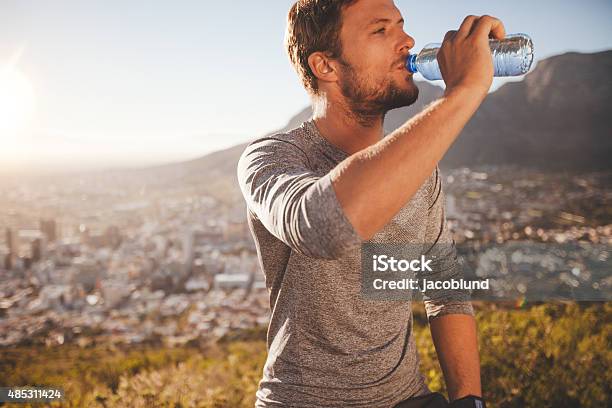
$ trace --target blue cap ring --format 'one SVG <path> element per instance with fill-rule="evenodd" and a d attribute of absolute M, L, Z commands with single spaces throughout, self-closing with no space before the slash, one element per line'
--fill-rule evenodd
<path fill-rule="evenodd" d="M 416 62 L 417 54 L 412 54 L 407 58 L 406 65 L 407 70 L 411 72 L 411 73 L 415 73 L 419 71 L 417 69 Z"/>

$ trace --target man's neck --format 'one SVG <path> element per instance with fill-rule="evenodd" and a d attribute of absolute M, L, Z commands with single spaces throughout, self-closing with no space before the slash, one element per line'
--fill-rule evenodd
<path fill-rule="evenodd" d="M 350 155 L 366 148 L 380 141 L 384 137 L 383 128 L 384 114 L 376 115 L 366 119 L 359 117 L 344 104 L 323 99 L 313 99 L 312 107 L 313 111 L 313 120 L 320 134 L 331 143 Z"/>

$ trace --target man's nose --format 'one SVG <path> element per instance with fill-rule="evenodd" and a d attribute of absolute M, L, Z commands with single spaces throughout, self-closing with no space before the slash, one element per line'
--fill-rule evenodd
<path fill-rule="evenodd" d="M 407 34 L 407 33 L 403 32 L 403 35 L 400 44 L 399 49 L 400 53 L 408 53 L 409 50 L 414 47 L 415 42 L 414 38 Z"/>

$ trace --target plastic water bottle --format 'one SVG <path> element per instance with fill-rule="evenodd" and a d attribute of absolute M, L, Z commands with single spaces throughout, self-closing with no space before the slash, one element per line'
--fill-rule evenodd
<path fill-rule="evenodd" d="M 490 39 L 489 44 L 491 49 L 493 61 L 495 77 L 515 76 L 522 75 L 528 72 L 534 59 L 533 44 L 531 39 L 528 35 L 520 33 L 507 35 L 503 40 Z M 424 78 L 430 80 L 438 80 L 443 79 L 437 61 L 437 53 L 442 43 L 429 43 L 417 54 L 410 54 L 406 61 L 406 68 L 413 73 L 420 72 Z"/>

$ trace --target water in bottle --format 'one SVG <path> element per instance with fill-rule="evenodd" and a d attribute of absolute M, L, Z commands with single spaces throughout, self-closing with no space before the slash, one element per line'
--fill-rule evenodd
<path fill-rule="evenodd" d="M 528 72 L 534 59 L 533 47 L 533 43 L 530 37 L 525 34 L 518 33 L 507 35 L 503 40 L 491 39 L 489 40 L 493 61 L 495 77 L 514 76 L 522 75 Z M 406 67 L 410 72 L 414 73 L 419 72 L 425 78 L 429 80 L 438 80 L 443 79 L 437 61 L 437 53 L 442 43 L 429 43 L 417 54 L 412 54 L 407 58 Z"/>

